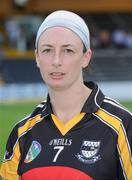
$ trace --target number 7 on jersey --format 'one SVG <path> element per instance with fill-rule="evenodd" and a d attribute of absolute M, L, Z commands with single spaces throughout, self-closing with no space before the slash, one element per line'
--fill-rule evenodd
<path fill-rule="evenodd" d="M 58 150 L 53 160 L 53 162 L 57 162 L 56 161 L 59 155 L 64 148 L 64 146 L 56 146 L 53 148 Z"/>

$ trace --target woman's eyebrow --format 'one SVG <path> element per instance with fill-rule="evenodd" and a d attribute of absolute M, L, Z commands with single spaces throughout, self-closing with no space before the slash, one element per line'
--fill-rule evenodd
<path fill-rule="evenodd" d="M 54 47 L 52 45 L 48 44 L 42 44 L 41 47 Z"/>
<path fill-rule="evenodd" d="M 74 45 L 70 44 L 65 44 L 61 46 L 64 48 L 71 47 L 75 48 L 74 47 Z M 52 48 L 54 46 L 50 44 L 43 44 L 39 47 L 48 47 Z"/>
<path fill-rule="evenodd" d="M 68 47 L 73 47 L 73 48 L 75 47 L 71 44 L 66 44 L 61 46 L 65 48 Z"/>

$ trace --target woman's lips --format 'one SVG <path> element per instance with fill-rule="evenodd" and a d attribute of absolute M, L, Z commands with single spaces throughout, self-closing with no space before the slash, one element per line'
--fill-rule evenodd
<path fill-rule="evenodd" d="M 59 72 L 53 72 L 51 73 L 50 74 L 51 78 L 54 79 L 59 79 L 57 80 L 64 78 L 62 77 L 66 74 L 65 73 Z"/>

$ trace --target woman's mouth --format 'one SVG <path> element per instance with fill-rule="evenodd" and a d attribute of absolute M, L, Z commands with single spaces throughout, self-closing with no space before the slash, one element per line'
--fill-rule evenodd
<path fill-rule="evenodd" d="M 53 72 L 51 73 L 50 74 L 51 78 L 54 79 L 59 80 L 63 78 L 65 74 L 66 73 L 58 72 Z"/>

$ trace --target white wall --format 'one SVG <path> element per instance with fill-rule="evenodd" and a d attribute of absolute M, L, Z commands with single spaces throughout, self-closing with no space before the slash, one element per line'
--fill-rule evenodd
<path fill-rule="evenodd" d="M 120 101 L 128 100 L 126 101 L 132 101 L 132 82 L 130 81 L 127 82 L 127 81 L 123 82 L 104 82 L 98 83 L 99 86 L 105 95 Z"/>
<path fill-rule="evenodd" d="M 39 98 L 43 100 L 46 97 L 47 93 L 47 87 L 42 83 L 43 84 L 40 83 L 36 84 L 22 84 L 18 85 L 14 84 L 2 86 L 0 86 L 0 102 L 10 101 L 17 100 L 28 100 L 37 99 Z M 130 82 L 99 82 L 97 83 L 105 95 L 115 99 L 119 101 L 129 100 L 132 101 L 132 82 L 128 81 Z"/>
<path fill-rule="evenodd" d="M 47 94 L 47 90 L 46 86 L 42 83 L 36 83 L 38 84 L 34 83 L 36 84 L 10 84 L 3 86 L 0 87 L 0 102 L 10 101 L 23 100 L 28 100 L 39 99 L 39 98 L 43 100 L 46 96 Z"/>

